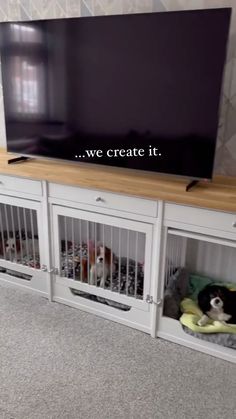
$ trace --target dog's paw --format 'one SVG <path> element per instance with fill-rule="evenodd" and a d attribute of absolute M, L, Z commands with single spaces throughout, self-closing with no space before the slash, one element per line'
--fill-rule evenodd
<path fill-rule="evenodd" d="M 202 326 L 201 327 L 206 325 L 205 321 L 203 321 L 200 319 L 197 323 L 198 326 Z"/>
<path fill-rule="evenodd" d="M 213 322 L 213 325 L 217 327 L 226 326 L 228 327 L 230 325 L 223 320 L 219 321 L 221 320 L 217 320 Z"/>
<path fill-rule="evenodd" d="M 224 322 L 228 321 L 232 316 L 225 313 L 223 313 L 219 315 L 219 321 Z"/>
<path fill-rule="evenodd" d="M 204 315 L 198 320 L 197 325 L 203 327 L 201 326 L 205 326 L 208 322 L 208 316 Z"/>

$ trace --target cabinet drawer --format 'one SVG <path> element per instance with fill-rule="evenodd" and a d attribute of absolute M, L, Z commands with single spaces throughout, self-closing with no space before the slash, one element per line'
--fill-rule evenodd
<path fill-rule="evenodd" d="M 217 211 L 215 210 L 209 210 L 179 205 L 171 204 L 165 204 L 165 214 L 164 216 L 165 222 L 169 220 L 172 221 L 201 227 L 234 233 L 236 237 L 236 214 Z"/>
<path fill-rule="evenodd" d="M 132 213 L 144 215 L 152 217 L 157 217 L 157 202 L 145 199 L 139 198 L 104 192 L 68 186 L 56 184 L 49 184 L 49 197 L 54 198 L 61 199 L 69 201 L 76 202 L 103 208 L 108 208 L 120 211 L 126 211 Z"/>
<path fill-rule="evenodd" d="M 21 178 L 10 176 L 0 175 L 0 193 L 11 193 L 11 191 L 14 191 L 19 193 L 30 194 L 39 196 L 42 195 L 42 186 L 40 181 L 31 180 L 23 178 Z"/>

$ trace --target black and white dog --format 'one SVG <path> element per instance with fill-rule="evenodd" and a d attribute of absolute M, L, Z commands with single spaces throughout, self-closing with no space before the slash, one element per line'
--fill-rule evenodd
<path fill-rule="evenodd" d="M 203 313 L 203 315 L 198 322 L 198 326 L 205 326 L 210 318 L 214 320 L 218 320 L 224 324 L 227 322 L 229 323 L 236 324 L 236 291 L 230 291 L 227 287 L 223 286 L 212 285 L 208 285 L 200 291 L 198 295 L 198 304 Z"/>

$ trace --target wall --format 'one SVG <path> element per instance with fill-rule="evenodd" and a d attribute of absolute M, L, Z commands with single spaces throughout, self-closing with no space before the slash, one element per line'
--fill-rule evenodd
<path fill-rule="evenodd" d="M 26 20 L 46 18 L 59 18 L 77 16 L 82 16 L 147 12 L 157 11 L 223 7 L 233 7 L 233 14 L 231 24 L 230 39 L 226 66 L 220 115 L 220 125 L 218 134 L 217 149 L 215 163 L 215 173 L 222 174 L 232 175 L 236 176 L 236 4 L 235 0 L 0 0 L 0 21 L 15 20 Z M 0 146 L 5 146 L 6 142 L 5 137 L 4 119 L 2 95 L 2 89 L 0 95 Z"/>

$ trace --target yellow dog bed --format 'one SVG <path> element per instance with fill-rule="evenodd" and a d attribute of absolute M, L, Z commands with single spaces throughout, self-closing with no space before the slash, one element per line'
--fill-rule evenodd
<path fill-rule="evenodd" d="M 210 319 L 208 324 L 204 326 L 198 326 L 197 322 L 201 318 L 203 314 L 199 307 L 193 300 L 189 298 L 185 298 L 180 305 L 181 310 L 183 313 L 180 318 L 180 322 L 185 326 L 195 332 L 206 333 L 232 333 L 236 334 L 236 324 L 232 324 L 224 325 L 218 321 L 214 321 Z"/>

